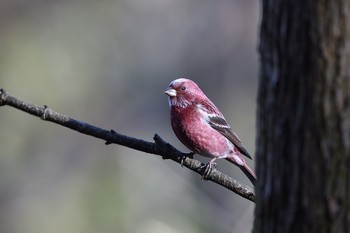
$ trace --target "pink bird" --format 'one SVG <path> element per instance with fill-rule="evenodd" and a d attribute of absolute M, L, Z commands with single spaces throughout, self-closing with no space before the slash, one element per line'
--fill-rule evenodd
<path fill-rule="evenodd" d="M 171 115 L 171 123 L 173 130 L 180 141 L 194 153 L 207 157 L 212 158 L 206 166 L 204 177 L 210 173 L 215 163 L 215 159 L 225 159 L 239 167 L 255 186 L 256 180 L 256 175 L 245 162 L 244 156 L 252 159 L 247 150 L 243 147 L 239 138 L 232 130 L 226 121 L 223 115 L 210 99 L 205 95 L 195 82 L 191 80 L 183 78 L 179 78 L 171 82 L 168 89 L 164 93 L 168 95 Z"/>

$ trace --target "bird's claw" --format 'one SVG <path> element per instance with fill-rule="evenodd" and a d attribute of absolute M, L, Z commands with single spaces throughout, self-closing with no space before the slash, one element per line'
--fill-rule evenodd
<path fill-rule="evenodd" d="M 47 105 L 42 106 L 44 107 L 44 110 L 42 116 L 41 114 L 41 119 L 44 120 L 48 119 L 47 118 L 48 113 L 49 109 Z"/>
<path fill-rule="evenodd" d="M 207 179 L 209 175 L 216 166 L 217 164 L 214 162 L 211 162 L 207 163 L 208 164 L 202 166 L 201 168 L 205 169 L 203 175 L 202 174 L 202 179 L 207 180 Z"/>
<path fill-rule="evenodd" d="M 184 161 L 187 159 L 185 158 L 189 158 L 193 159 L 194 152 L 191 152 L 187 153 L 181 157 L 181 164 L 180 162 L 181 166 L 182 167 L 183 167 Z"/>

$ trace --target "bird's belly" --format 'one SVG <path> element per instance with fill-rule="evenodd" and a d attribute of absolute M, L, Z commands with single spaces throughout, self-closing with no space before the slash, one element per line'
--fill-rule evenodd
<path fill-rule="evenodd" d="M 175 133 L 182 143 L 186 146 L 192 151 L 203 156 L 210 157 L 217 157 L 225 155 L 231 153 L 233 150 L 233 146 L 224 136 L 214 129 L 206 122 L 198 118 L 192 117 L 190 122 L 180 121 L 176 123 L 179 127 L 173 127 Z"/>
<path fill-rule="evenodd" d="M 193 132 L 189 134 L 194 138 L 189 139 L 194 142 L 193 143 L 196 151 L 196 153 L 209 157 L 216 157 L 225 155 L 231 152 L 233 148 L 232 149 L 232 144 L 222 135 L 214 129 L 213 129 L 208 125 L 209 126 L 204 126 L 201 130 L 197 132 L 193 131 Z"/>

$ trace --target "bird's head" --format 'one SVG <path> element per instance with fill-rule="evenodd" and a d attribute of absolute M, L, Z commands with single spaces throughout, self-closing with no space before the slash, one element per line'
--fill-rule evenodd
<path fill-rule="evenodd" d="M 197 101 L 202 98 L 205 98 L 205 96 L 201 89 L 200 89 L 196 83 L 191 80 L 183 78 L 180 78 L 175 80 L 170 83 L 168 88 L 166 89 L 164 93 L 169 96 L 169 105 L 172 106 L 176 106 L 184 108 L 190 105 L 191 105 Z"/>

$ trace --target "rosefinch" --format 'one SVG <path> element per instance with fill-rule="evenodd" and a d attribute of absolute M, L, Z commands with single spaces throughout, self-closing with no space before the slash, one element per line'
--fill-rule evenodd
<path fill-rule="evenodd" d="M 168 89 L 164 93 L 169 96 L 169 103 L 171 110 L 171 123 L 173 130 L 180 141 L 194 153 L 207 157 L 212 158 L 206 166 L 204 176 L 209 174 L 212 168 L 215 164 L 215 159 L 225 159 L 239 167 L 255 186 L 256 176 L 246 163 L 243 156 L 244 155 L 251 159 L 251 157 L 247 151 L 242 145 L 240 140 L 227 123 L 223 115 L 213 103 L 192 80 L 181 78 L 171 82 Z"/>

